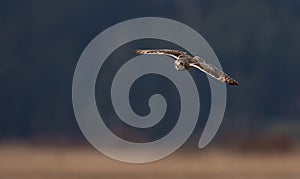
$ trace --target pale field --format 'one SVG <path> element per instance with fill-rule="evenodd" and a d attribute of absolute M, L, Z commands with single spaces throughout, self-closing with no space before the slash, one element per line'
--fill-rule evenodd
<path fill-rule="evenodd" d="M 200 150 L 197 152 L 177 152 L 166 158 L 158 161 L 145 164 L 129 164 L 116 161 L 104 156 L 91 147 L 81 147 L 77 146 L 63 147 L 53 147 L 22 145 L 0 145 L 0 179 L 72 179 L 97 179 L 108 178 L 117 179 L 150 179 L 155 178 L 159 179 L 200 178 L 215 179 L 228 178 L 265 179 L 300 179 L 300 153 L 294 152 L 290 154 L 236 154 L 232 152 L 222 152 L 219 150 Z"/>

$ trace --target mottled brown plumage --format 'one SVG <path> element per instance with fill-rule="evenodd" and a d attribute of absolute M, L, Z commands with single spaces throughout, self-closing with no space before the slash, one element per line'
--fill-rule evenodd
<path fill-rule="evenodd" d="M 197 56 L 193 57 L 182 51 L 169 49 L 147 49 L 143 50 L 136 50 L 135 52 L 138 54 L 155 54 L 166 55 L 171 57 L 175 59 L 174 66 L 175 64 L 175 69 L 179 71 L 186 70 L 190 69 L 192 67 L 196 68 L 202 71 L 218 80 L 230 85 L 239 85 L 239 83 L 223 72 L 214 66 L 205 62 L 204 59 L 201 58 Z"/>

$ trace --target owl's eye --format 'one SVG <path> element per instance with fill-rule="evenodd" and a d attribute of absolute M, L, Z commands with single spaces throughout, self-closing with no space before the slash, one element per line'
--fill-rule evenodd
<path fill-rule="evenodd" d="M 181 65 L 179 66 L 183 66 L 183 62 L 178 63 Z"/>

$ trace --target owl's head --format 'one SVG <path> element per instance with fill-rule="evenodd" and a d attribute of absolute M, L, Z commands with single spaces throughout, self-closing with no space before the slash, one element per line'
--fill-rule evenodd
<path fill-rule="evenodd" d="M 185 66 L 186 64 L 186 62 L 180 59 L 179 59 L 175 61 L 174 64 L 176 70 L 181 71 L 186 70 Z"/>

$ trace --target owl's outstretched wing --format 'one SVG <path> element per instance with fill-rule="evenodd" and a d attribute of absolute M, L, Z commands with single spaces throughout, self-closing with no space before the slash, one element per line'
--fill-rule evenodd
<path fill-rule="evenodd" d="M 166 55 L 171 57 L 177 60 L 180 56 L 185 55 L 187 55 L 187 53 L 182 51 L 177 50 L 165 49 L 155 49 L 149 50 L 151 49 L 143 49 L 139 50 L 135 50 L 135 53 L 140 54 L 153 54 Z"/>
<path fill-rule="evenodd" d="M 230 85 L 234 85 L 238 86 L 239 84 L 239 83 L 223 72 L 214 66 L 205 62 L 203 59 L 197 56 L 195 57 L 194 57 L 192 62 L 188 64 L 190 65 L 188 66 L 194 67 L 202 71 L 218 80 Z"/>

